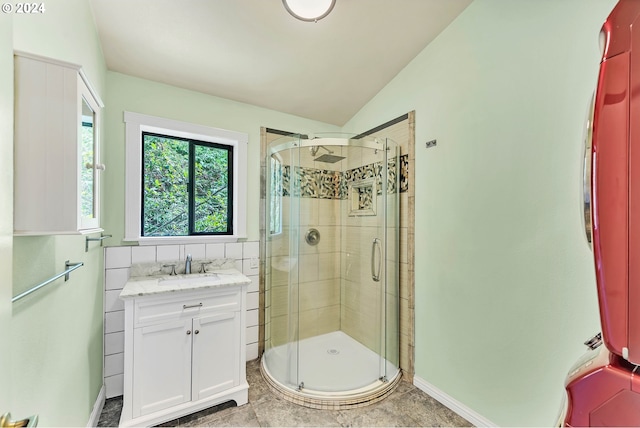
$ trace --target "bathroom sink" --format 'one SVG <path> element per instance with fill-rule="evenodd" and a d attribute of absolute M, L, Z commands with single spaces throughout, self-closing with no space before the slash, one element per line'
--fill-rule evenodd
<path fill-rule="evenodd" d="M 214 283 L 219 280 L 218 274 L 214 273 L 206 273 L 202 274 L 189 274 L 173 276 L 169 276 L 163 277 L 158 280 L 158 285 L 162 286 L 179 285 L 181 284 L 193 286 L 196 285 L 204 285 L 207 283 Z"/>
<path fill-rule="evenodd" d="M 155 274 L 163 265 L 153 266 L 141 264 L 133 270 L 137 275 L 131 276 L 120 294 L 120 299 L 138 298 L 142 296 L 187 291 L 194 291 L 199 289 L 218 288 L 247 285 L 252 281 L 234 267 L 235 261 L 228 263 L 214 263 L 210 270 L 204 273 L 198 273 L 171 275 L 165 273 Z"/>

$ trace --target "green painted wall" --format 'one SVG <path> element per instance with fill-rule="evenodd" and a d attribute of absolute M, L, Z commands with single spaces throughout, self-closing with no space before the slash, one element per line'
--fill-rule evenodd
<path fill-rule="evenodd" d="M 11 337 L 11 326 L 12 266 L 13 224 L 13 81 L 12 51 L 13 35 L 13 26 L 12 15 L 0 14 L 0 271 L 3 279 L 0 283 L 0 339 L 5 343 L 10 343 Z M 0 391 L 0 415 L 10 410 L 9 406 L 11 395 L 11 352 L 0 352 L 0 379 L 5 379 Z M 13 413 L 14 417 L 26 416 Z"/>
<path fill-rule="evenodd" d="M 125 125 L 123 121 L 123 112 L 128 111 L 172 119 L 245 133 L 249 134 L 247 169 L 248 190 L 247 201 L 247 234 L 249 240 L 259 240 L 260 156 L 260 126 L 295 132 L 334 132 L 340 129 L 334 126 L 246 104 L 211 96 L 113 72 L 107 72 L 108 93 L 105 101 L 107 105 L 105 121 L 108 142 L 104 160 L 106 166 L 104 204 L 107 214 L 105 218 L 105 230 L 114 237 L 106 242 L 110 245 L 120 245 L 124 234 Z"/>
<path fill-rule="evenodd" d="M 50 286 L 13 304 L 11 328 L 11 369 L 12 375 L 10 409 L 14 417 L 22 417 L 36 413 L 40 415 L 40 426 L 85 426 L 102 385 L 103 353 L 103 251 L 94 243 L 88 253 L 84 252 L 84 236 L 51 236 L 46 237 L 16 237 L 13 241 L 13 291 L 14 295 L 63 270 L 65 260 L 85 262 L 85 266 L 72 273 L 70 281 L 59 280 Z M 13 28 L 13 48 L 82 65 L 88 77 L 98 92 L 104 96 L 106 69 L 99 44 L 89 3 L 84 0 L 45 2 L 46 12 L 41 15 L 14 15 Z M 1 64 L 12 64 L 12 54 L 3 50 Z"/>
<path fill-rule="evenodd" d="M 347 130 L 363 130 L 406 112 L 416 109 L 416 356 L 416 374 L 492 422 L 502 426 L 551 426 L 559 409 L 567 370 L 585 349 L 582 342 L 600 330 L 592 258 L 581 227 L 581 163 L 584 119 L 597 78 L 599 60 L 598 33 L 615 0 L 475 0 L 452 24 L 346 125 Z M 437 138 L 437 147 L 425 149 L 425 142 Z"/>

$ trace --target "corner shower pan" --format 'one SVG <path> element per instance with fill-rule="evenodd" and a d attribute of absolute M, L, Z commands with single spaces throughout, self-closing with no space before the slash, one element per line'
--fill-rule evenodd
<path fill-rule="evenodd" d="M 277 380 L 285 378 L 286 367 L 274 366 L 270 369 L 265 362 L 265 355 L 261 362 L 261 372 L 269 387 L 281 398 L 309 408 L 338 410 L 365 406 L 382 400 L 394 391 L 402 377 L 401 371 L 392 364 L 385 361 L 389 378 L 381 378 L 366 384 L 359 383 L 363 377 L 358 372 L 366 361 L 373 360 L 374 364 L 381 357 L 343 332 L 336 331 L 331 333 L 304 339 L 299 342 L 301 358 L 306 362 L 306 367 L 300 370 L 299 379 L 307 379 L 319 389 L 310 389 L 300 385 L 296 389 L 291 385 L 286 385 Z M 269 349 L 268 353 L 288 353 L 287 345 Z M 279 358 L 274 361 L 282 361 L 285 359 Z"/>

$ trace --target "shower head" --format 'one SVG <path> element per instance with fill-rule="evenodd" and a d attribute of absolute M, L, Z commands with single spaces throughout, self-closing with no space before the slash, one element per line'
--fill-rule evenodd
<path fill-rule="evenodd" d="M 346 158 L 342 156 L 334 155 L 332 154 L 335 152 L 321 145 L 316 146 L 311 146 L 310 151 L 312 156 L 315 156 L 320 148 L 321 148 L 329 154 L 324 154 L 314 159 L 314 161 L 330 163 L 334 163 Z"/>
<path fill-rule="evenodd" d="M 335 153 L 333 151 L 321 145 L 316 145 L 318 146 L 313 146 L 309 147 L 310 152 L 312 156 L 315 156 L 319 150 L 321 148 L 327 152 L 327 153 L 331 154 Z"/>
<path fill-rule="evenodd" d="M 345 157 L 336 155 L 328 154 L 324 154 L 314 159 L 314 161 L 320 162 L 331 163 L 335 163 L 342 160 L 343 159 L 345 159 Z"/>

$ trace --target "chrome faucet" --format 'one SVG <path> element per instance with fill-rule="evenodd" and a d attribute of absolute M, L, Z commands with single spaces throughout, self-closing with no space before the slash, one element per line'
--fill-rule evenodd
<path fill-rule="evenodd" d="M 192 258 L 191 254 L 187 254 L 185 266 L 185 274 L 191 274 L 191 266 Z"/>

